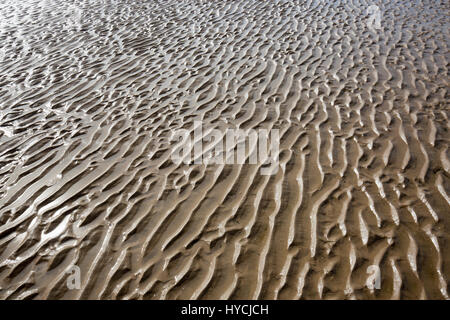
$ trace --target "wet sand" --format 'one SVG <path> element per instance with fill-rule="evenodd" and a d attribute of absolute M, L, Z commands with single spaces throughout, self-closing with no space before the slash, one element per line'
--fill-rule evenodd
<path fill-rule="evenodd" d="M 449 1 L 110 1 L 66 1 L 0 1 L 0 299 L 447 299 L 450 274 L 449 75 Z M 168 140 L 175 129 L 193 129 L 194 120 L 224 132 L 230 128 L 280 130 L 279 169 L 275 175 L 260 175 L 260 165 L 234 165 L 174 164 L 171 158 L 174 143 Z M 381 29 L 370 28 L 367 9 L 372 3 L 380 7 Z M 371 289 L 366 285 L 371 265 L 380 269 L 380 289 Z M 80 289 L 69 289 L 67 282 L 74 265 L 80 269 Z"/>

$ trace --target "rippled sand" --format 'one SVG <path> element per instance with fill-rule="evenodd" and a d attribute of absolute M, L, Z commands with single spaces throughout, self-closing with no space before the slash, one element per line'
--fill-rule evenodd
<path fill-rule="evenodd" d="M 300 299 L 447 299 L 450 274 L 449 84 L 448 59 L 450 4 L 446 1 L 148 1 L 1 1 L 0 6 L 0 298 L 5 299 Z M 170 136 L 174 129 L 192 129 L 195 120 L 201 120 L 207 128 L 280 129 L 280 170 L 270 177 L 259 174 L 260 165 L 231 165 L 173 164 Z M 381 8 L 381 29 L 369 28 L 367 8 L 374 3 Z M 380 267 L 381 288 L 373 290 L 366 286 L 369 266 Z M 68 289 L 67 280 L 74 266 L 80 267 L 81 289 Z"/>

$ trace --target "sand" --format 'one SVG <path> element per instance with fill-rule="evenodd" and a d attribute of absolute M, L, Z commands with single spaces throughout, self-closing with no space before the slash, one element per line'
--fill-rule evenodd
<path fill-rule="evenodd" d="M 193 1 L 48 1 L 0 1 L 0 299 L 447 299 L 450 270 L 449 73 L 449 1 Z M 206 128 L 224 132 L 229 128 L 280 130 L 278 171 L 272 175 L 260 175 L 261 164 L 175 164 L 171 159 L 174 143 L 170 138 L 177 129 L 193 130 L 193 121 L 201 121 Z M 370 5 L 377 5 L 379 16 L 367 12 Z"/>

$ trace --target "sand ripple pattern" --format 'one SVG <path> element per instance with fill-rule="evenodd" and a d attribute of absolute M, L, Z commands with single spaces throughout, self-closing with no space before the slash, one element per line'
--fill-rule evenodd
<path fill-rule="evenodd" d="M 449 72 L 449 1 L 193 1 L 0 1 L 0 299 L 435 299 L 448 299 L 450 272 Z M 259 175 L 259 165 L 229 165 L 175 164 L 170 160 L 173 130 L 192 129 L 195 120 L 202 120 L 206 128 L 280 129 L 280 170 L 273 176 Z M 75 265 L 81 269 L 81 290 L 69 290 L 66 284 L 67 272 Z M 371 290 L 365 286 L 371 264 L 381 268 L 381 289 Z M 381 30 L 369 29 L 367 8 L 374 3 L 381 9 Z"/>

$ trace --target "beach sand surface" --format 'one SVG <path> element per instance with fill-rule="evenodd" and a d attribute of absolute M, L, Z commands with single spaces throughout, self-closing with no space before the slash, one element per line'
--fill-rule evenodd
<path fill-rule="evenodd" d="M 229 1 L 1 1 L 0 6 L 0 299 L 447 299 L 450 274 L 449 47 L 449 1 L 255 1 L 251 0 Z M 279 161 L 275 175 L 261 175 L 262 164 L 231 164 L 175 163 L 173 134 L 184 128 L 193 134 L 195 120 L 201 121 L 205 134 L 210 130 L 280 130 Z"/>

